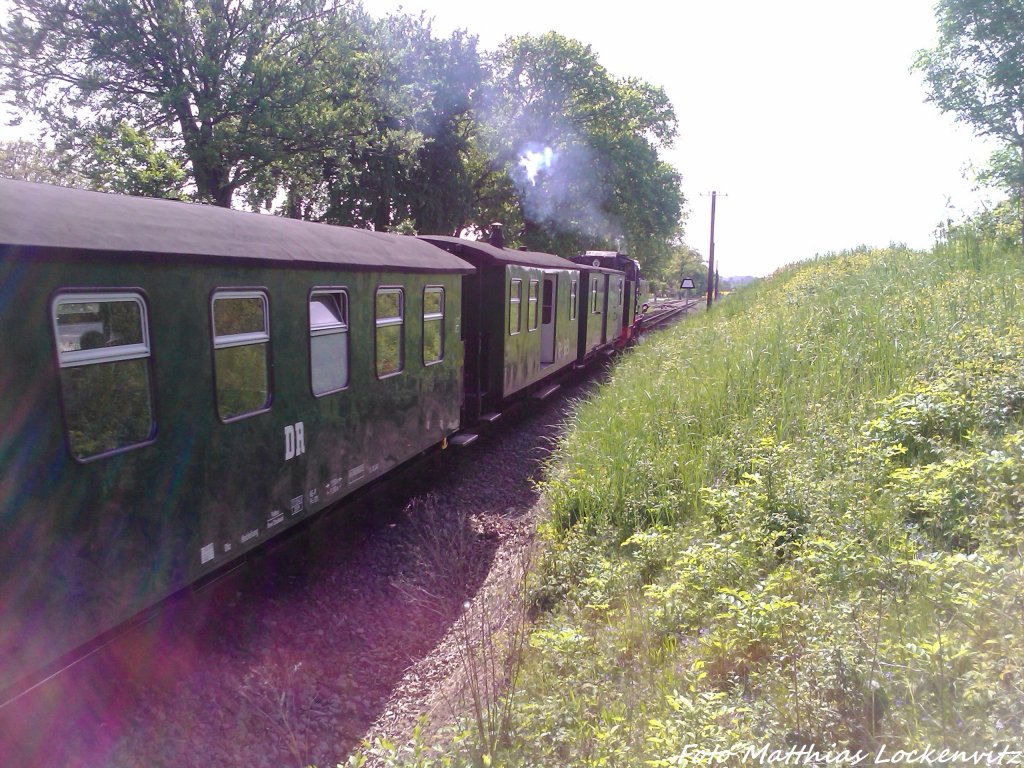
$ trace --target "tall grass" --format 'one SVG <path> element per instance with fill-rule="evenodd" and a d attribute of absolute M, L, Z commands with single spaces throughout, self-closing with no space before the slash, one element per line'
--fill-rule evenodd
<path fill-rule="evenodd" d="M 720 459 L 722 441 L 754 444 L 766 437 L 784 441 L 808 428 L 808 421 L 855 419 L 869 406 L 910 376 L 958 354 L 959 341 L 974 328 L 1004 329 L 1015 315 L 1022 286 L 1019 256 L 995 249 L 968 231 L 929 254 L 895 246 L 883 251 L 859 249 L 787 268 L 735 295 L 712 311 L 653 337 L 615 371 L 612 383 L 576 411 L 571 437 L 560 446 L 549 485 L 557 527 L 613 525 L 625 536 L 646 525 L 676 523 L 700 506 L 700 489 L 717 481 L 726 467 Z"/>
<path fill-rule="evenodd" d="M 553 508 L 547 564 L 536 577 L 535 596 L 548 613 L 533 637 L 519 706 L 515 750 L 503 756 L 509 765 L 678 765 L 736 763 L 746 750 L 816 744 L 821 751 L 919 749 L 931 744 L 963 750 L 994 748 L 1024 729 L 1024 600 L 1024 525 L 1024 326 L 1019 312 L 1024 273 L 1022 256 L 964 230 L 930 252 L 858 249 L 790 267 L 705 314 L 656 336 L 617 368 L 612 384 L 577 409 L 572 429 L 554 463 L 547 489 Z"/>

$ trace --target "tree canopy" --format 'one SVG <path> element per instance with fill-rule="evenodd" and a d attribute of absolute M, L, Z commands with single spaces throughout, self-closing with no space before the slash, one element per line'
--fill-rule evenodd
<path fill-rule="evenodd" d="M 140 3 L 129 0 L 12 0 L 10 18 L 0 37 L 0 85 L 20 108 L 39 116 L 61 142 L 74 148 L 124 122 L 155 137 L 172 139 L 189 164 L 199 198 L 230 207 L 234 192 L 278 160 L 298 154 L 321 151 L 345 131 L 346 101 L 336 87 L 345 81 L 338 77 L 345 64 L 348 18 L 336 0 L 180 0 Z"/>
<path fill-rule="evenodd" d="M 506 219 L 520 222 L 523 242 L 533 248 L 558 252 L 579 252 L 589 247 L 622 247 L 650 267 L 667 262 L 672 238 L 680 232 L 683 202 L 679 173 L 658 158 L 658 149 L 669 146 L 676 135 L 677 119 L 664 90 L 634 79 L 616 79 L 603 67 L 590 47 L 553 32 L 540 36 L 525 36 L 507 40 L 492 59 L 493 78 L 482 113 L 485 139 L 496 167 L 515 183 L 514 190 L 504 183 L 504 195 L 494 194 L 490 205 L 504 211 Z"/>
<path fill-rule="evenodd" d="M 664 91 L 641 80 L 611 76 L 588 45 L 553 33 L 509 39 L 490 57 L 478 52 L 476 38 L 463 30 L 439 39 L 427 18 L 399 13 L 373 20 L 355 0 L 61 0 L 10 0 L 11 14 L 0 30 L 0 90 L 14 106 L 40 120 L 73 178 L 94 188 L 137 194 L 190 197 L 224 206 L 239 203 L 289 216 L 355 226 L 446 234 L 480 231 L 502 220 L 512 243 L 570 256 L 589 248 L 618 248 L 638 258 L 650 273 L 666 268 L 681 231 L 683 201 L 679 173 L 658 156 L 676 138 L 676 115 Z"/>
<path fill-rule="evenodd" d="M 32 142 L 25 139 L 0 143 L 0 177 L 20 179 L 27 181 L 65 186 L 82 186 L 86 180 L 69 166 L 68 157 L 47 146 L 42 142 Z"/>
<path fill-rule="evenodd" d="M 929 88 L 929 99 L 961 121 L 970 125 L 979 135 L 992 137 L 1004 145 L 995 156 L 988 177 L 1008 189 L 1020 209 L 1023 237 L 1024 233 L 1024 0 L 939 0 L 935 10 L 941 38 L 935 48 L 919 52 L 915 67 L 923 72 Z"/>

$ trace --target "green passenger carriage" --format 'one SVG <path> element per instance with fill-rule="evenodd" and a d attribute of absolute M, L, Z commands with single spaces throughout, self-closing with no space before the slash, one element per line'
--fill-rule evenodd
<path fill-rule="evenodd" d="M 147 200 L 0 179 L 0 576 L 0 690 L 166 597 L 458 431 L 464 372 L 460 309 L 463 276 L 473 272 L 469 264 L 416 238 L 394 236 L 163 200 Z"/>
<path fill-rule="evenodd" d="M 466 408 L 464 423 L 470 424 L 499 410 L 502 403 L 512 397 L 532 391 L 554 374 L 576 363 L 582 295 L 580 271 L 572 262 L 550 254 L 504 248 L 493 227 L 491 243 L 440 236 L 422 236 L 426 240 L 475 265 L 477 271 L 463 278 L 463 298 L 464 338 L 467 349 L 465 390 Z"/>
<path fill-rule="evenodd" d="M 641 314 L 646 295 L 646 281 L 641 280 L 639 263 L 626 255 L 612 251 L 588 251 L 584 254 L 571 259 L 584 269 L 591 291 L 592 306 L 586 332 L 581 335 L 580 356 L 589 355 L 611 342 L 619 349 L 629 343 L 636 332 L 638 318 Z M 582 340 L 585 335 L 586 343 L 584 347 Z"/>

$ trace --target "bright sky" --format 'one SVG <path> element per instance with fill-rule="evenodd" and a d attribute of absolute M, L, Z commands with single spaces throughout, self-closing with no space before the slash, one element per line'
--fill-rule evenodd
<path fill-rule="evenodd" d="M 716 225 L 716 258 L 722 275 L 767 274 L 786 263 L 862 244 L 885 246 L 894 241 L 927 248 L 938 222 L 977 210 L 981 199 L 964 176 L 965 167 L 983 163 L 991 150 L 925 100 L 920 76 L 909 71 L 917 50 L 935 44 L 934 0 L 636 0 L 606 5 L 578 0 L 518 0 L 506 4 L 469 0 L 404 0 L 404 11 L 433 16 L 437 35 L 462 27 L 479 36 L 482 50 L 494 50 L 507 36 L 553 30 L 589 44 L 614 76 L 637 76 L 666 89 L 680 120 L 679 138 L 665 158 L 680 170 L 689 206 L 686 240 L 706 257 L 709 243 L 710 190 L 719 190 Z M 363 0 L 371 15 L 380 16 L 400 6 L 397 0 Z"/>
<path fill-rule="evenodd" d="M 717 200 L 716 257 L 722 275 L 766 274 L 786 263 L 862 244 L 885 246 L 895 241 L 922 248 L 932 244 L 937 223 L 976 210 L 980 200 L 962 174 L 968 163 L 983 164 L 991 151 L 925 101 L 920 75 L 908 72 L 918 49 L 932 46 L 937 37 L 932 0 L 639 0 L 605 4 L 575 0 L 518 0 L 504 4 L 470 0 L 404 0 L 404 11 L 432 15 L 438 35 L 462 27 L 479 36 L 481 48 L 493 51 L 507 36 L 555 31 L 590 44 L 604 66 L 615 76 L 637 76 L 666 89 L 680 120 L 679 139 L 665 158 L 680 170 L 689 207 L 686 241 L 708 256 L 711 189 L 728 195 Z M 364 6 L 376 17 L 400 6 L 397 0 L 364 0 Z"/>

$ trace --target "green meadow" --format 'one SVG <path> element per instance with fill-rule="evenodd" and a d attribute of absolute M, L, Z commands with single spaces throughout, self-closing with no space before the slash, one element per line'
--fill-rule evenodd
<path fill-rule="evenodd" d="M 865 755 L 861 765 L 884 761 L 901 749 L 976 752 L 1024 749 L 1024 526 L 1024 261 L 1020 252 L 964 226 L 931 251 L 859 249 L 792 266 L 651 337 L 616 364 L 609 383 L 575 408 L 568 433 L 552 458 L 544 488 L 551 515 L 541 526 L 542 554 L 527 583 L 531 621 L 512 665 L 494 703 L 468 707 L 501 712 L 501 718 L 467 717 L 446 747 L 393 746 L 386 759 L 392 765 L 661 766 L 765 764 L 813 748 L 820 758 Z"/>

